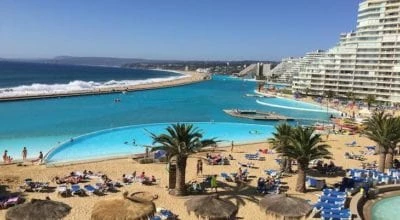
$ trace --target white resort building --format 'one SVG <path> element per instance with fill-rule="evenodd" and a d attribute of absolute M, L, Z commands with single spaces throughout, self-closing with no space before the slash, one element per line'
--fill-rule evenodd
<path fill-rule="evenodd" d="M 277 81 L 287 83 L 292 82 L 293 75 L 295 75 L 298 71 L 298 64 L 301 59 L 302 58 L 296 58 L 290 57 L 284 59 L 274 68 L 270 71 L 270 73 L 273 77 L 274 76 L 278 77 Z"/>
<path fill-rule="evenodd" d="M 377 100 L 395 102 L 400 102 L 400 0 L 365 0 L 359 4 L 357 28 L 355 32 L 341 34 L 339 43 L 334 47 L 324 52 L 320 51 L 309 53 L 298 62 L 298 69 L 297 73 L 293 73 L 293 89 L 303 93 L 307 91 L 311 94 L 318 95 L 323 95 L 325 91 L 331 90 L 339 96 L 345 96 L 349 92 L 353 93 L 356 98 L 363 98 L 370 94 L 374 94 Z"/>

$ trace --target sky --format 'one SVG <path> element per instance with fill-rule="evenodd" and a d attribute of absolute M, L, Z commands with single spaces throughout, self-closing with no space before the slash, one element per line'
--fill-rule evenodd
<path fill-rule="evenodd" d="M 337 44 L 340 33 L 347 32 L 355 29 L 359 0 L 71 0 L 65 1 L 43 0 L 0 0 L 0 58 L 49 58 L 62 55 L 79 56 L 97 56 L 160 59 L 205 60 L 241 60 L 245 59 L 264 60 L 277 60 L 291 56 L 302 56 L 307 52 L 319 49 L 329 49 Z"/>

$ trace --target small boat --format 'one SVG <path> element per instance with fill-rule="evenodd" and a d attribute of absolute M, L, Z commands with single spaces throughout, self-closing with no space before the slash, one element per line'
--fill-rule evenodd
<path fill-rule="evenodd" d="M 270 112 L 262 112 L 254 110 L 250 110 L 232 109 L 225 109 L 224 112 L 232 116 L 237 117 L 250 119 L 255 120 L 277 121 L 282 120 L 293 120 L 295 119 L 291 118 L 285 116 Z"/>

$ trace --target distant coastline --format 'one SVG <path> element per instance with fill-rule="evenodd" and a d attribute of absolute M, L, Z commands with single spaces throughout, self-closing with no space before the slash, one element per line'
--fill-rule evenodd
<path fill-rule="evenodd" d="M 192 71 L 180 71 L 160 69 L 153 69 L 159 71 L 172 72 L 182 74 L 178 77 L 169 77 L 164 79 L 160 78 L 156 82 L 152 81 L 146 82 L 140 84 L 124 85 L 111 85 L 109 86 L 90 89 L 86 89 L 70 91 L 60 91 L 48 93 L 45 92 L 36 94 L 11 94 L 9 95 L 0 93 L 0 102 L 11 101 L 17 101 L 37 99 L 54 98 L 64 97 L 81 96 L 103 94 L 115 93 L 135 91 L 155 89 L 171 87 L 185 85 L 200 82 L 208 79 L 208 74 L 199 73 Z"/>

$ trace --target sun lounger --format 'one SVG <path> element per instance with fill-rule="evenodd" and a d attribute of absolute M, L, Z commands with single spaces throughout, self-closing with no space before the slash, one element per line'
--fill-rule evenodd
<path fill-rule="evenodd" d="M 327 196 L 321 196 L 319 199 L 320 202 L 336 203 L 339 203 L 340 204 L 345 202 L 346 198 L 342 198 Z"/>
<path fill-rule="evenodd" d="M 33 182 L 32 179 L 26 179 L 24 185 L 22 186 L 20 186 L 20 188 L 22 191 L 35 192 L 42 192 L 42 191 L 47 189 L 49 185 L 49 183 L 47 182 Z"/>
<path fill-rule="evenodd" d="M 81 189 L 80 185 L 76 184 L 72 185 L 71 186 L 71 195 L 82 195 L 83 193 L 82 189 Z"/>
<path fill-rule="evenodd" d="M 21 197 L 19 196 L 14 196 L 9 198 L 8 197 L 7 202 L 6 200 L 3 204 L 3 208 L 7 208 L 11 206 L 19 204 L 20 200 L 21 202 Z"/>
<path fill-rule="evenodd" d="M 243 167 L 247 167 L 251 168 L 254 167 L 254 163 L 244 163 L 238 162 L 238 165 Z"/>
<path fill-rule="evenodd" d="M 353 147 L 356 146 L 357 142 L 356 141 L 352 141 L 354 142 L 346 143 L 344 144 L 349 147 Z"/>
<path fill-rule="evenodd" d="M 222 172 L 224 173 L 221 173 L 221 177 L 225 179 L 225 181 L 231 182 L 234 180 L 230 177 L 232 176 L 230 176 L 226 173 Z"/>
<path fill-rule="evenodd" d="M 67 185 L 63 184 L 65 185 L 60 185 L 57 187 L 57 191 L 58 195 L 60 195 L 66 197 L 68 196 L 68 189 Z"/>
<path fill-rule="evenodd" d="M 340 204 L 331 203 L 323 202 L 319 202 L 315 204 L 314 207 L 319 210 L 326 209 L 340 208 L 343 206 Z"/>
<path fill-rule="evenodd" d="M 95 189 L 102 193 L 106 192 L 107 190 L 108 192 L 108 186 L 105 185 L 101 183 L 96 183 L 94 187 L 95 187 Z"/>
<path fill-rule="evenodd" d="M 164 208 L 160 208 L 158 209 L 157 210 L 157 215 L 161 217 L 161 219 L 175 220 L 177 219 L 177 215 L 173 214 L 170 210 Z"/>
<path fill-rule="evenodd" d="M 86 185 L 85 184 L 84 189 L 87 193 L 88 195 L 92 195 L 96 192 L 96 188 L 94 186 L 90 185 Z"/>

